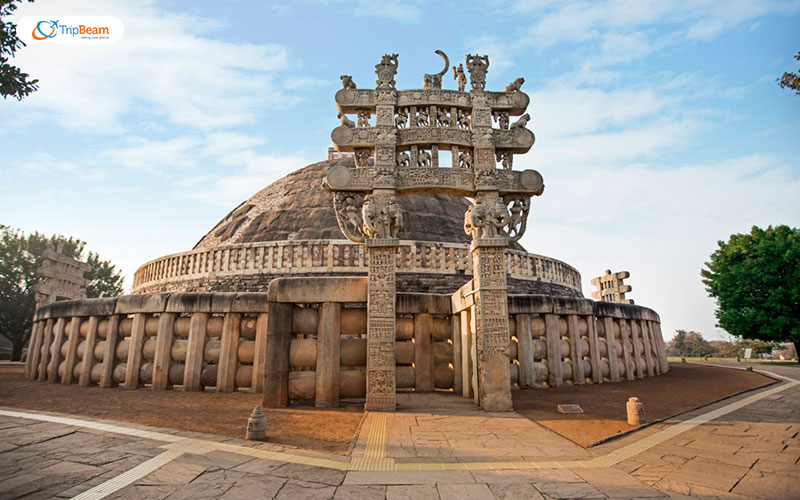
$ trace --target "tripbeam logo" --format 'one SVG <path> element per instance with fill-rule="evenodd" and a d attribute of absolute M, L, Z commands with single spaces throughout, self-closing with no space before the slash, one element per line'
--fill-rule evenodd
<path fill-rule="evenodd" d="M 58 18 L 49 16 L 45 18 L 25 17 L 18 23 L 18 32 L 22 34 L 23 41 L 28 42 L 32 45 L 94 44 L 112 44 L 117 42 L 121 39 L 124 32 L 124 27 L 118 18 L 110 16 L 75 16 Z"/>

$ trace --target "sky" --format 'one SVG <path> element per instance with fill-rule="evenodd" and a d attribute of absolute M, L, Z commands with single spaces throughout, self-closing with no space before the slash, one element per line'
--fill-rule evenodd
<path fill-rule="evenodd" d="M 51 20 L 71 16 L 116 16 L 126 30 L 119 43 L 104 45 L 46 45 L 30 43 L 11 61 L 39 80 L 40 89 L 22 101 L 0 100 L 0 223 L 29 232 L 58 233 L 84 239 L 88 248 L 122 268 L 129 291 L 134 271 L 148 260 L 189 249 L 231 209 L 268 184 L 301 167 L 326 158 L 331 130 L 338 125 L 333 97 L 346 73 L 363 89 L 374 86 L 374 67 L 384 53 L 399 53 L 397 88 L 421 88 L 423 74 L 439 72 L 443 61 L 433 51 L 440 48 L 457 64 L 469 52 L 489 55 L 487 90 L 499 90 L 518 77 L 526 78 L 522 89 L 531 97 L 529 128 L 537 137 L 529 154 L 515 157 L 514 169 L 534 168 L 544 176 L 546 189 L 535 201 L 522 244 L 528 251 L 561 259 L 580 270 L 587 298 L 593 289 L 590 280 L 608 269 L 631 272 L 632 299 L 659 312 L 666 339 L 677 329 L 695 330 L 712 339 L 727 338 L 715 325 L 715 302 L 707 296 L 698 274 L 719 241 L 758 225 L 800 225 L 800 98 L 774 82 L 785 71 L 799 71 L 793 56 L 800 51 L 800 1 L 560 1 L 538 0 L 405 2 L 388 0 L 317 0 L 269 2 L 39 0 L 21 5 L 11 21 L 32 17 Z M 456 88 L 449 73 L 443 88 Z"/>

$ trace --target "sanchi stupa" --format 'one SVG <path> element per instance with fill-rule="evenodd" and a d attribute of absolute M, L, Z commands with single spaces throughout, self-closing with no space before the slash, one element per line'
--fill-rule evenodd
<path fill-rule="evenodd" d="M 423 89 L 396 90 L 397 54 L 386 54 L 375 67 L 376 87 L 362 90 L 345 74 L 335 100 L 341 124 L 333 130 L 328 159 L 293 172 L 250 197 L 210 230 L 191 251 L 166 256 L 146 263 L 134 275 L 133 294 L 114 298 L 65 300 L 42 304 L 36 311 L 25 372 L 28 378 L 82 386 L 260 392 L 266 407 L 282 407 L 294 401 L 313 401 L 317 407 L 338 406 L 341 400 L 364 400 L 366 410 L 394 410 L 397 391 L 454 391 L 489 411 L 512 411 L 511 390 L 607 383 L 656 376 L 669 370 L 657 312 L 636 304 L 584 299 L 579 271 L 559 260 L 527 252 L 518 242 L 526 229 L 533 199 L 544 192 L 543 178 L 536 170 L 514 171 L 512 158 L 531 149 L 535 136 L 527 129 L 529 97 L 521 91 L 522 77 L 499 92 L 484 90 L 489 57 L 469 54 L 453 71 L 457 90 L 442 89 L 442 78 L 450 66 L 446 54 L 437 51 L 445 60 L 444 72 L 424 75 Z"/>

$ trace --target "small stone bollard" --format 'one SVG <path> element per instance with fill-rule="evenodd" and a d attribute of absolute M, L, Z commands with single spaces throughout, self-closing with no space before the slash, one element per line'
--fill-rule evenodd
<path fill-rule="evenodd" d="M 643 404 L 637 397 L 630 397 L 626 405 L 627 411 L 627 419 L 629 425 L 641 425 L 647 422 L 646 421 Z"/>
<path fill-rule="evenodd" d="M 249 440 L 266 440 L 266 418 L 260 405 L 257 405 L 248 420 L 246 439 Z"/>

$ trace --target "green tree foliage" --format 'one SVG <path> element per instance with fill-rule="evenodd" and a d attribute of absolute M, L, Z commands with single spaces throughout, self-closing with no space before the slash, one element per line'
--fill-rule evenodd
<path fill-rule="evenodd" d="M 29 75 L 23 72 L 17 67 L 9 63 L 10 59 L 14 57 L 16 51 L 26 44 L 17 37 L 16 24 L 3 20 L 3 18 L 9 16 L 18 8 L 17 4 L 22 0 L 0 0 L 0 94 L 4 98 L 11 96 L 20 100 L 38 89 L 38 80 L 29 80 Z"/>
<path fill-rule="evenodd" d="M 800 95 L 800 75 L 795 73 L 785 72 L 780 79 L 776 80 L 781 88 L 788 88 L 796 91 L 796 95 Z M 800 51 L 795 57 L 794 55 L 795 60 L 800 61 Z"/>
<path fill-rule="evenodd" d="M 710 297 L 716 298 L 718 326 L 735 336 L 745 339 L 760 340 L 771 342 L 793 342 L 796 349 L 800 341 L 800 233 L 797 229 L 782 225 L 774 228 L 770 226 L 765 230 L 754 226 L 749 234 L 733 234 L 728 242 L 718 241 L 719 247 L 701 272 L 702 280 Z"/>
<path fill-rule="evenodd" d="M 0 333 L 13 343 L 12 359 L 19 359 L 23 347 L 28 340 L 31 330 L 35 305 L 33 289 L 42 280 L 35 272 L 42 264 L 42 255 L 49 245 L 56 247 L 59 243 L 63 245 L 62 254 L 82 260 L 85 243 L 78 239 L 55 235 L 48 237 L 37 232 L 28 235 L 0 224 Z M 101 260 L 97 254 L 89 251 L 86 261 L 91 265 L 91 269 L 85 276 L 89 281 L 86 289 L 87 297 L 104 297 L 120 295 L 123 290 L 121 273 L 108 261 Z"/>
<path fill-rule="evenodd" d="M 694 357 L 700 357 L 710 355 L 715 351 L 714 347 L 704 339 L 700 333 L 692 331 L 677 330 L 674 338 L 666 345 L 668 354 L 677 356 Z"/>

